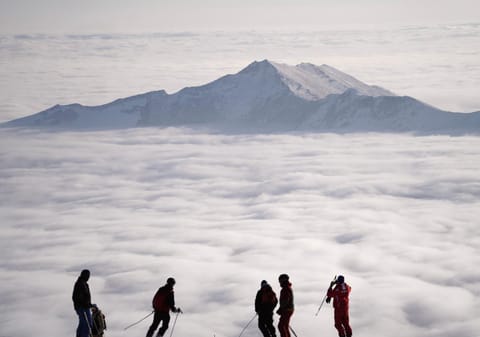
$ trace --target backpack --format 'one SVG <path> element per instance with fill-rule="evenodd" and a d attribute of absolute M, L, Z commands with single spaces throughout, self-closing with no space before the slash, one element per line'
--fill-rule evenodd
<path fill-rule="evenodd" d="M 260 303 L 261 307 L 269 310 L 273 310 L 277 304 L 278 302 L 276 295 L 273 290 L 269 287 L 267 288 L 262 290 L 260 298 Z"/>
<path fill-rule="evenodd" d="M 164 286 L 164 287 L 159 288 L 152 301 L 152 305 L 155 311 L 168 312 L 169 312 L 170 308 L 170 306 L 167 300 L 168 295 L 173 291 Z"/>
<path fill-rule="evenodd" d="M 107 328 L 106 323 L 105 316 L 99 308 L 97 306 L 97 308 L 92 314 L 92 322 L 93 320 L 92 333 L 93 337 L 99 337 L 103 336 L 104 332 Z"/>

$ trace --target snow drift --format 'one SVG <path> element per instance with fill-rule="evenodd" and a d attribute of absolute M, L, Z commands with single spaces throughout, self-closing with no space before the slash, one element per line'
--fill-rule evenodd
<path fill-rule="evenodd" d="M 380 87 L 368 85 L 328 65 L 318 66 L 306 63 L 293 66 L 265 61 L 254 62 L 236 74 L 228 75 L 202 86 L 185 88 L 174 94 L 168 94 L 162 90 L 117 100 L 105 105 L 89 107 L 78 104 L 58 105 L 36 114 L 4 123 L 8 127 L 40 127 L 78 129 L 101 129 L 128 128 L 142 126 L 203 126 L 217 129 L 255 132 L 300 131 L 359 132 L 363 131 L 386 132 L 467 133 L 480 132 L 480 112 L 470 113 L 454 113 L 440 110 L 409 97 L 398 96 Z"/>

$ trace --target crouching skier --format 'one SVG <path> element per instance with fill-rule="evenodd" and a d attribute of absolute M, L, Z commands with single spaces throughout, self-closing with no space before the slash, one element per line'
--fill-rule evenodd
<path fill-rule="evenodd" d="M 275 328 L 273 325 L 273 312 L 278 302 L 276 295 L 271 286 L 264 279 L 261 283 L 261 287 L 258 291 L 255 300 L 255 310 L 258 315 L 258 326 L 262 333 L 264 337 L 276 337 Z"/>
<path fill-rule="evenodd" d="M 174 278 L 167 278 L 167 283 L 163 287 L 159 288 L 155 295 L 153 299 L 152 304 L 154 311 L 154 317 L 153 322 L 147 332 L 146 337 L 152 337 L 155 331 L 162 321 L 162 325 L 157 333 L 157 337 L 163 336 L 168 328 L 168 326 L 170 319 L 170 311 L 177 313 L 182 313 L 181 309 L 175 307 L 174 294 L 173 288 L 176 282 L 175 282 Z"/>
<path fill-rule="evenodd" d="M 93 322 L 92 331 L 92 337 L 103 337 L 104 333 L 104 330 L 108 329 L 107 328 L 105 318 L 105 316 L 96 304 L 92 304 L 92 318 Z"/>
<path fill-rule="evenodd" d="M 331 298 L 333 298 L 334 316 L 335 323 L 335 327 L 338 331 L 339 337 L 352 337 L 352 330 L 349 323 L 349 295 L 351 291 L 351 287 L 344 282 L 344 276 L 340 275 L 336 280 L 331 282 L 330 286 L 327 292 L 327 297 L 326 302 L 330 303 Z M 333 288 L 334 284 L 336 286 Z"/>

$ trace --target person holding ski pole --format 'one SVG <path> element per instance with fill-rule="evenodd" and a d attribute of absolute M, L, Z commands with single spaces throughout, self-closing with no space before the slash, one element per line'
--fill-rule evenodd
<path fill-rule="evenodd" d="M 155 331 L 162 321 L 162 325 L 158 331 L 157 336 L 158 337 L 164 336 L 165 333 L 168 328 L 168 326 L 170 319 L 170 311 L 177 313 L 182 313 L 181 309 L 175 307 L 174 294 L 173 288 L 176 282 L 174 278 L 170 277 L 164 286 L 158 289 L 152 301 L 152 305 L 154 310 L 154 317 L 152 325 L 149 328 L 146 337 L 152 337 Z"/>
<path fill-rule="evenodd" d="M 291 337 L 289 327 L 291 317 L 294 311 L 294 301 L 293 292 L 291 287 L 292 285 L 289 280 L 289 276 L 286 274 L 281 274 L 278 279 L 281 287 L 280 298 L 280 304 L 279 308 L 276 313 L 280 315 L 278 326 L 279 332 L 281 337 Z"/>
<path fill-rule="evenodd" d="M 92 318 L 90 308 L 92 307 L 91 300 L 91 296 L 88 283 L 87 282 L 90 276 L 90 271 L 86 269 L 81 271 L 80 275 L 77 280 L 74 286 L 72 297 L 74 308 L 77 314 L 79 319 L 79 323 L 76 332 L 76 337 L 89 337 L 91 333 L 92 322 Z"/>
<path fill-rule="evenodd" d="M 255 311 L 258 316 L 258 326 L 264 337 L 276 337 L 275 329 L 273 325 L 273 312 L 278 302 L 276 295 L 271 286 L 265 280 L 261 280 L 261 287 L 258 291 L 256 295 L 255 302 Z"/>
<path fill-rule="evenodd" d="M 330 286 L 327 292 L 327 297 L 326 302 L 329 303 L 333 297 L 334 316 L 335 326 L 338 332 L 339 337 L 352 337 L 352 330 L 349 323 L 349 295 L 351 291 L 351 287 L 343 281 L 345 276 L 339 275 L 336 280 L 331 282 Z"/>

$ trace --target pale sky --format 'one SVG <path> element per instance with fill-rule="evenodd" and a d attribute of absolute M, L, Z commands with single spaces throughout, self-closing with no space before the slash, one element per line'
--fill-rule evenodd
<path fill-rule="evenodd" d="M 338 26 L 389 24 L 398 25 L 444 23 L 477 22 L 480 11 L 480 2 L 476 0 L 292 0 L 244 0 L 240 1 L 226 0 L 58 0 L 0 0 L 0 33 L 62 33 L 119 32 L 131 33 L 159 31 L 265 29 L 318 29 L 333 25 Z"/>

